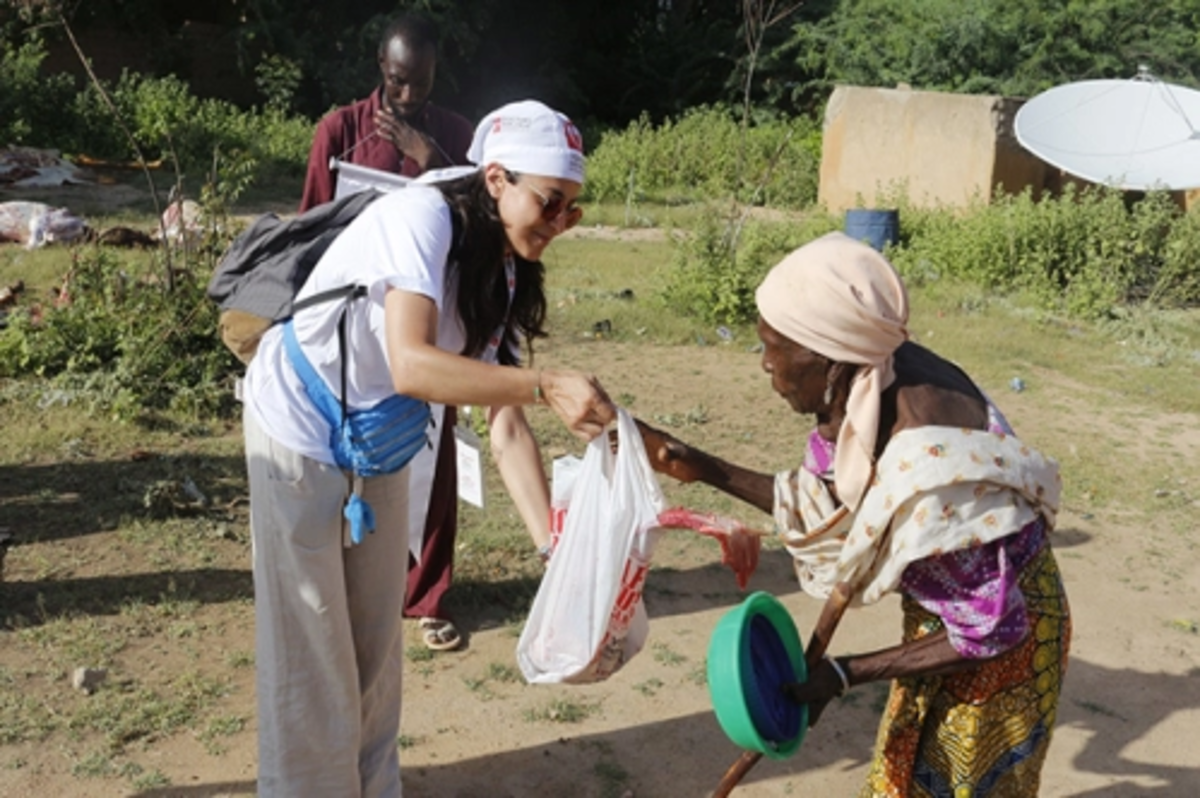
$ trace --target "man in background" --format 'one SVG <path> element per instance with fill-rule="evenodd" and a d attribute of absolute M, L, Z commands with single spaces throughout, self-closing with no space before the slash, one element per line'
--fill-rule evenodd
<path fill-rule="evenodd" d="M 433 87 L 438 54 L 436 29 L 427 19 L 407 14 L 390 23 L 382 35 L 377 56 L 383 83 L 365 99 L 334 110 L 319 121 L 310 153 L 300 212 L 334 199 L 335 177 L 330 165 L 332 158 L 412 178 L 430 169 L 466 164 L 466 152 L 474 133 L 473 125 L 461 115 L 433 104 L 428 98 Z"/>
<path fill-rule="evenodd" d="M 428 99 L 434 83 L 437 58 L 437 33 L 431 22 L 417 15 L 403 15 L 388 25 L 381 38 L 377 55 L 383 83 L 367 98 L 332 111 L 319 122 L 310 153 L 300 212 L 334 199 L 336 177 L 330 167 L 331 158 L 413 178 L 430 169 L 468 164 L 466 156 L 475 127 L 463 116 L 435 105 Z M 446 406 L 424 533 L 421 562 L 410 557 L 405 617 L 419 618 L 424 643 L 432 650 L 451 650 L 462 644 L 461 635 L 440 604 L 452 581 L 453 558 L 457 529 L 457 476 L 455 446 L 456 408 Z"/>

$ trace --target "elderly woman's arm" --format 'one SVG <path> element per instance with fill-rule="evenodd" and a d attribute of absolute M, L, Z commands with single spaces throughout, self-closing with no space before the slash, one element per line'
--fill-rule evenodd
<path fill-rule="evenodd" d="M 1025 598 L 1020 585 L 1021 566 L 1039 549 L 1044 537 L 1044 520 L 1037 518 L 1017 533 L 980 546 L 933 556 L 916 561 L 906 568 L 901 585 L 902 591 L 942 621 L 944 628 L 921 639 L 871 653 L 835 659 L 850 686 L 880 680 L 917 676 L 941 676 L 976 667 L 1019 647 L 1032 632 Z M 834 666 L 826 660 L 814 669 L 807 684 L 784 688 L 793 699 L 810 704 L 810 721 L 814 723 L 829 700 L 841 692 L 844 686 Z"/>
<path fill-rule="evenodd" d="M 662 431 L 636 420 L 652 467 L 657 471 L 683 482 L 703 482 L 746 502 L 769 514 L 774 511 L 774 475 L 760 473 L 734 465 L 684 443 Z"/>
<path fill-rule="evenodd" d="M 795 702 L 809 705 L 809 725 L 815 725 L 830 700 L 839 696 L 849 687 L 876 681 L 908 677 L 922 677 L 947 675 L 974 668 L 991 659 L 966 658 L 951 645 L 947 632 L 943 629 L 917 640 L 869 653 L 825 659 L 811 672 L 806 682 L 784 685 L 784 692 Z M 838 672 L 839 667 L 846 680 L 845 684 Z"/>

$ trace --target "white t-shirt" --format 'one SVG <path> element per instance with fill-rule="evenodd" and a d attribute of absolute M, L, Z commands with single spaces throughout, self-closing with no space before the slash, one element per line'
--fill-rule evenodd
<path fill-rule="evenodd" d="M 371 407 L 394 394 L 385 341 L 384 297 L 391 287 L 430 297 L 438 307 L 437 347 L 459 354 L 465 342 L 465 332 L 458 315 L 453 287 L 447 285 L 446 265 L 453 234 L 449 208 L 437 188 L 411 185 L 375 200 L 337 237 L 315 267 L 296 299 L 349 284 L 367 286 L 367 296 L 352 301 L 334 300 L 304 309 L 293 317 L 295 332 L 306 357 L 334 394 L 341 397 L 341 358 L 336 324 L 343 309 L 347 309 L 347 404 L 351 410 Z M 330 448 L 330 429 L 306 393 L 287 356 L 280 324 L 266 331 L 245 377 L 245 401 L 266 433 L 290 449 L 318 461 L 335 465 Z"/>

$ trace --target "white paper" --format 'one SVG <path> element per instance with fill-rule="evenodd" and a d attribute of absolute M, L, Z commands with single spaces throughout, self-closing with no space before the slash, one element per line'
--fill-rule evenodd
<path fill-rule="evenodd" d="M 441 439 L 442 425 L 445 419 L 444 405 L 430 402 L 430 411 L 435 425 L 428 430 L 429 445 L 422 448 L 406 468 L 409 474 L 409 550 L 417 561 L 421 562 L 425 528 L 431 498 L 433 482 Z"/>
<path fill-rule="evenodd" d="M 408 184 L 411 179 L 401 175 L 331 159 L 331 170 L 336 171 L 335 199 L 368 189 L 374 189 L 385 192 L 391 192 Z"/>
<path fill-rule="evenodd" d="M 484 508 L 484 480 L 480 442 L 478 436 L 472 431 L 460 426 L 455 429 L 456 456 L 458 477 L 458 497 L 479 508 Z"/>

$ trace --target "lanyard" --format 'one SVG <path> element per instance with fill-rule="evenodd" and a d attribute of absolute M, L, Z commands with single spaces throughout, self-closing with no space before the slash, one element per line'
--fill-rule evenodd
<path fill-rule="evenodd" d="M 511 310 L 515 294 L 516 276 L 515 263 L 512 254 L 508 252 L 504 259 L 505 276 L 508 295 L 508 310 L 506 314 L 505 321 L 500 324 L 490 337 L 480 359 L 486 362 L 498 362 L 498 349 L 504 337 L 508 314 Z"/>

